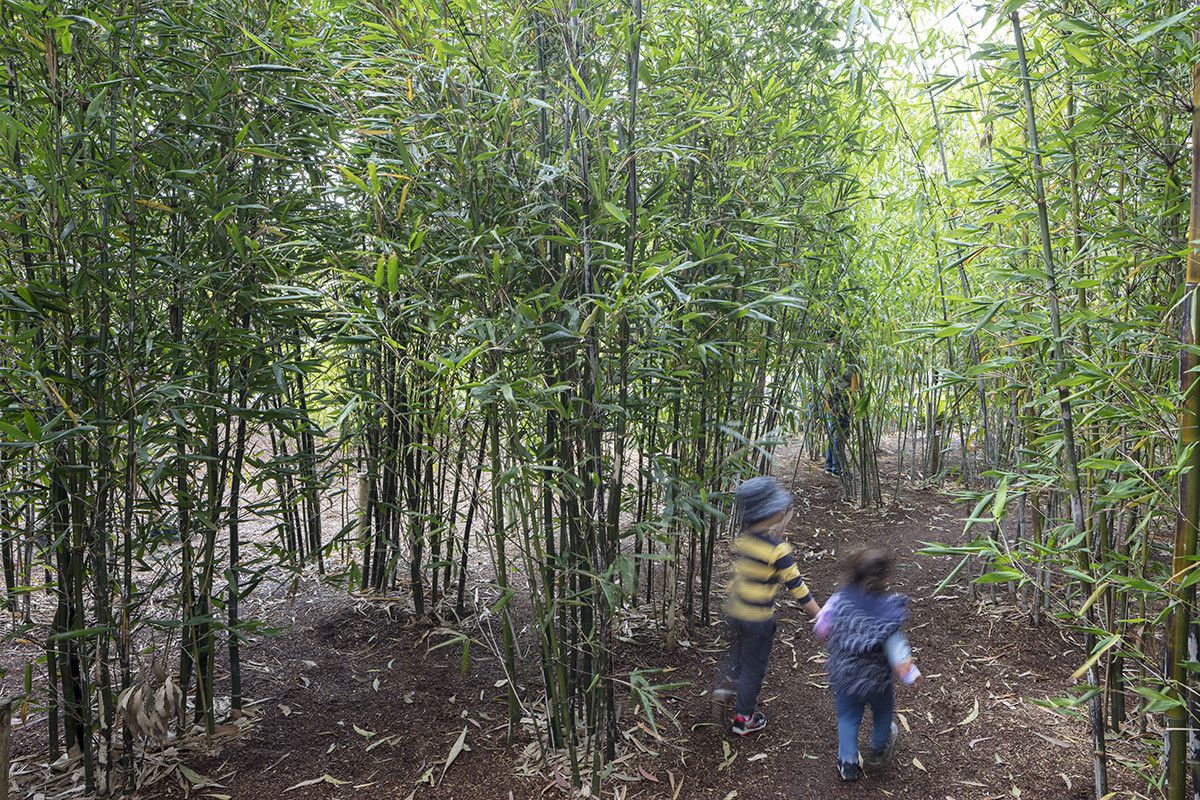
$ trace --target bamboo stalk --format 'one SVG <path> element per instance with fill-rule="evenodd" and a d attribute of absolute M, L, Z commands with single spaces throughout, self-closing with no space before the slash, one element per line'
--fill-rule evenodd
<path fill-rule="evenodd" d="M 1197 550 L 1197 528 L 1200 523 L 1200 391 L 1195 372 L 1200 362 L 1193 349 L 1198 340 L 1200 325 L 1200 300 L 1197 296 L 1200 278 L 1200 189 L 1200 63 L 1193 63 L 1191 73 L 1191 157 L 1192 167 L 1187 255 L 1184 278 L 1180 336 L 1179 377 L 1182 400 L 1179 411 L 1179 448 L 1186 456 L 1185 469 L 1181 471 L 1172 565 L 1173 601 L 1169 626 L 1167 669 L 1170 689 L 1180 704 L 1168 709 L 1166 742 L 1167 794 L 1169 800 L 1183 800 L 1187 793 L 1189 758 L 1196 758 L 1188 752 L 1189 733 L 1196 725 L 1189 708 L 1190 674 L 1184 663 L 1194 658 L 1197 648 L 1195 627 L 1191 623 L 1191 610 L 1196 598 L 1195 586 L 1183 587 L 1180 582 L 1193 566 Z M 1193 34 L 1194 41 L 1200 42 L 1200 30 Z"/>
<path fill-rule="evenodd" d="M 10 745 L 11 739 L 11 715 L 13 702 L 12 698 L 0 698 L 0 800 L 9 800 Z"/>
<path fill-rule="evenodd" d="M 1068 370 L 1060 316 L 1057 280 L 1046 203 L 1041 156 L 1037 132 L 1035 108 L 1032 93 L 1032 81 L 1029 71 L 1018 10 L 1010 14 L 1016 43 L 1027 121 L 1027 133 L 1031 155 L 1039 235 L 1047 283 L 1054 356 L 1058 372 L 1065 375 Z M 1057 389 L 1063 438 L 1063 455 L 1072 522 L 1077 536 L 1087 535 L 1084 506 L 1080 481 L 1071 401 L 1066 387 L 1060 384 Z M 1107 767 L 1103 697 L 1099 691 L 1089 702 L 1093 743 L 1093 780 L 1096 799 L 1101 800 L 1108 794 Z M 1094 661 L 1088 669 L 1088 682 L 1099 689 L 1101 684 Z M 1081 548 L 1079 557 L 1086 572 L 1091 573 L 1091 556 Z M 1095 628 L 1095 610 L 1093 605 L 1088 607 L 1087 618 L 1090 630 Z M 1094 643 L 1094 634 L 1089 633 L 1086 647 L 1089 653 Z"/>

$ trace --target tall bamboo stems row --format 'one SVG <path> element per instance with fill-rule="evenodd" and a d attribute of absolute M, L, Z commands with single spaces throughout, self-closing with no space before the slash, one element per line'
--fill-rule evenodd
<path fill-rule="evenodd" d="M 618 691 L 631 681 L 612 634 L 624 614 L 641 607 L 677 641 L 710 622 L 731 487 L 751 471 L 771 471 L 784 433 L 799 430 L 852 340 L 834 337 L 808 304 L 837 294 L 849 245 L 837 234 L 838 209 L 859 191 L 841 143 L 860 125 L 848 77 L 821 78 L 777 47 L 796 33 L 766 7 L 715 17 L 706 9 L 610 8 L 588 2 L 482 9 L 354 7 L 330 15 L 299 2 L 205 2 L 184 8 L 139 1 L 106 9 L 91 23 L 53 3 L 44 14 L 6 6 L 3 277 L 0 537 L 5 610 L 16 634 L 42 637 L 45 667 L 22 698 L 24 712 L 47 710 L 47 757 L 81 757 L 88 791 L 133 790 L 140 748 L 116 701 L 140 684 L 174 680 L 185 698 L 173 725 L 176 735 L 213 736 L 225 714 L 240 714 L 257 689 L 240 660 L 256 639 L 256 587 L 322 580 L 352 591 L 404 596 L 414 616 L 473 624 L 495 615 L 512 735 L 532 707 L 546 719 L 545 748 L 566 750 L 573 782 L 598 790 L 605 765 L 618 757 Z M 841 11 L 803 21 L 806 62 L 834 52 Z M 873 445 L 854 455 L 861 500 L 879 502 Z M 536 670 L 519 661 L 518 631 L 528 619 L 540 637 Z M 809 100 L 835 96 L 850 106 L 823 119 L 808 117 Z M 770 76 L 745 73 L 732 42 L 774 67 Z M 863 443 L 881 435 L 870 400 L 859 407 Z M 830 364 L 805 380 L 795 362 L 820 351 Z M 744 104 L 733 114 L 719 86 L 732 86 Z M 824 253 L 813 271 L 799 253 Z M 47 603 L 32 586 L 44 571 Z"/>

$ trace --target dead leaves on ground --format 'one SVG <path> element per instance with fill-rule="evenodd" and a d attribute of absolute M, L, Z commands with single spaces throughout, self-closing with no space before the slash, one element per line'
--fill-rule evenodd
<path fill-rule="evenodd" d="M 297 789 L 322 783 L 327 783 L 334 786 L 348 785 L 351 781 L 341 780 L 336 778 L 326 773 L 317 778 L 299 782 L 285 789 L 283 793 L 287 793 Z"/>
<path fill-rule="evenodd" d="M 223 769 L 216 778 L 202 774 L 187 766 L 186 761 L 245 736 L 261 718 L 260 701 L 248 701 L 240 714 L 231 714 L 208 735 L 202 725 L 193 725 L 183 737 L 176 736 L 172 728 L 183 704 L 173 707 L 177 684 L 165 671 L 152 667 L 150 672 L 121 694 L 116 705 L 119 713 L 124 715 L 135 735 L 144 739 L 144 743 L 135 741 L 138 787 L 146 790 L 165 781 L 175 783 L 186 798 L 196 791 L 223 788 L 236 773 L 237 769 Z M 10 767 L 11 792 L 15 796 L 41 797 L 45 800 L 66 800 L 82 796 L 83 778 L 82 760 L 77 751 L 71 751 L 49 766 L 42 757 L 27 756 L 14 759 Z M 114 760 L 119 763 L 121 748 L 119 741 L 113 747 Z M 225 795 L 208 792 L 216 800 L 221 800 Z"/>
<path fill-rule="evenodd" d="M 979 717 L 980 709 L 978 698 L 975 698 L 973 709 L 962 720 L 957 723 L 960 726 L 969 725 Z"/>
<path fill-rule="evenodd" d="M 466 739 L 469 727 L 464 725 L 462 732 L 453 746 L 446 760 L 439 783 L 445 778 L 446 773 L 465 747 Z"/>
<path fill-rule="evenodd" d="M 123 721 L 128 727 L 135 740 L 152 739 L 160 744 L 167 740 L 171 724 L 179 715 L 183 700 L 183 694 L 173 676 L 168 674 L 164 659 L 156 657 L 148 670 L 144 670 L 137 680 L 120 694 L 116 703 L 118 724 Z"/>

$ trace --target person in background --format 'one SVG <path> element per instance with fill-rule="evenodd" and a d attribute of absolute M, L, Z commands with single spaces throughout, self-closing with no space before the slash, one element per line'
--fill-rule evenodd
<path fill-rule="evenodd" d="M 802 578 L 790 547 L 771 530 L 783 531 L 790 520 L 793 498 L 773 477 L 755 477 L 744 482 L 736 489 L 740 532 L 733 544 L 735 559 L 725 614 L 731 636 L 730 646 L 719 668 L 717 686 L 711 695 L 716 702 L 734 701 L 733 733 L 743 736 L 766 728 L 766 716 L 756 707 L 776 629 L 775 596 L 781 584 L 811 617 L 815 617 L 821 610 Z"/>
<path fill-rule="evenodd" d="M 898 730 L 893 721 L 895 705 L 893 675 L 909 684 L 921 677 L 912 660 L 910 647 L 902 632 L 906 616 L 907 597 L 889 592 L 893 561 L 891 555 L 877 547 L 854 551 L 846 562 L 846 586 L 831 597 L 817 622 L 815 634 L 828 642 L 828 674 L 838 721 L 838 770 L 843 781 L 851 782 L 859 779 L 863 762 L 858 753 L 858 733 L 867 706 L 872 709 L 872 748 L 864 762 L 869 766 L 879 766 L 892 755 Z"/>
<path fill-rule="evenodd" d="M 825 403 L 827 416 L 828 440 L 825 463 L 825 472 L 834 475 L 841 475 L 844 470 L 844 453 L 851 430 L 851 407 L 853 396 L 858 391 L 858 374 L 851 368 L 847 368 L 839 377 L 831 381 L 826 394 Z"/>

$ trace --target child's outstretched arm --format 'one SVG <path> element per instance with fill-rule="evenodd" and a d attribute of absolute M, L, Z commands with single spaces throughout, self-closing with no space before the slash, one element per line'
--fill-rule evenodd
<path fill-rule="evenodd" d="M 818 640 L 823 640 L 827 639 L 831 631 L 832 619 L 832 615 L 839 599 L 839 594 L 835 593 L 827 601 L 818 614 L 815 620 L 814 633 Z"/>
<path fill-rule="evenodd" d="M 815 618 L 821 612 L 821 607 L 816 601 L 801 575 L 790 547 L 786 544 L 779 544 L 774 562 L 774 566 L 781 580 L 793 598 L 799 601 L 806 613 Z"/>
<path fill-rule="evenodd" d="M 888 638 L 885 643 L 885 651 L 890 665 L 898 678 L 907 684 L 913 683 L 922 676 L 913 661 L 911 646 L 903 632 L 897 631 Z"/>

